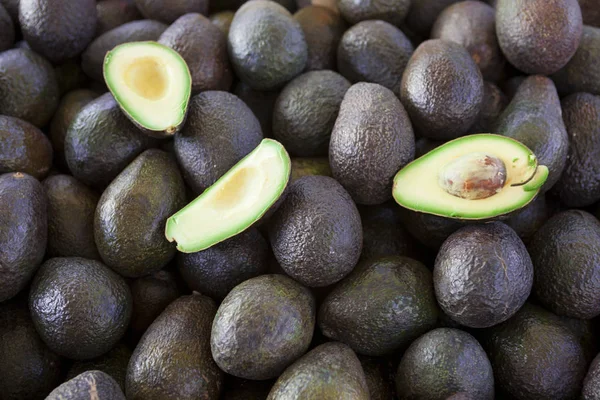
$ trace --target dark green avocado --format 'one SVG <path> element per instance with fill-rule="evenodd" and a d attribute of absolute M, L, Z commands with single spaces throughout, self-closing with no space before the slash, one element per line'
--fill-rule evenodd
<path fill-rule="evenodd" d="M 396 381 L 398 395 L 404 399 L 446 399 L 457 392 L 465 392 L 470 394 L 478 400 L 494 400 L 494 376 L 490 362 L 484 350 L 474 337 L 464 331 L 448 328 L 438 328 L 427 333 L 412 343 L 408 350 L 403 355 L 397 370 Z"/>
<path fill-rule="evenodd" d="M 450 235 L 465 225 L 465 223 L 459 220 L 442 217 L 430 214 L 416 212 L 407 209 L 401 208 L 400 216 L 404 226 L 414 238 L 426 246 L 431 249 L 437 250 Z"/>
<path fill-rule="evenodd" d="M 211 324 L 216 312 L 216 304 L 209 298 L 196 293 L 191 295 L 181 297 L 170 304 L 150 326 L 136 348 L 130 360 L 127 372 L 126 392 L 128 400 L 179 400 L 218 399 L 222 387 L 223 375 L 211 357 L 210 342 Z"/>
<path fill-rule="evenodd" d="M 279 95 L 279 91 L 263 91 L 255 90 L 243 82 L 240 81 L 234 86 L 233 93 L 241 99 L 251 110 L 260 123 L 264 137 L 272 138 L 272 125 L 274 105 Z"/>
<path fill-rule="evenodd" d="M 227 10 L 226 11 L 222 11 L 211 14 L 209 18 L 212 23 L 220 29 L 223 34 L 227 37 L 231 23 L 233 19 L 235 12 Z"/>
<path fill-rule="evenodd" d="M 553 211 L 553 207 L 546 199 L 546 195 L 539 195 L 533 201 L 522 209 L 510 215 L 509 218 L 503 221 L 515 231 L 525 244 L 528 244 L 532 237 L 537 231 L 551 216 Z"/>
<path fill-rule="evenodd" d="M 495 125 L 498 119 L 508 104 L 508 100 L 506 96 L 497 85 L 488 81 L 484 81 L 484 98 L 479 116 L 474 124 L 469 128 L 468 132 L 474 134 L 481 133 L 494 132 Z"/>
<path fill-rule="evenodd" d="M 406 19 L 405 24 L 409 30 L 413 31 L 419 37 L 427 38 L 430 34 L 431 29 L 438 17 L 445 8 L 462 0 L 413 0 Z"/>
<path fill-rule="evenodd" d="M 415 140 L 411 122 L 403 106 L 392 91 L 380 85 L 371 83 L 357 83 L 348 90 L 342 102 L 340 110 L 331 135 L 329 150 L 329 159 L 333 177 L 346 188 L 356 203 L 368 205 L 380 204 L 392 198 L 393 179 L 397 171 L 414 159 Z"/>
<path fill-rule="evenodd" d="M 161 21 L 168 24 L 172 23 L 185 14 L 192 13 L 197 13 L 205 15 L 208 15 L 209 0 L 134 0 L 137 7 L 145 18 Z"/>
<path fill-rule="evenodd" d="M 342 15 L 350 24 L 354 25 L 366 20 L 382 20 L 397 26 L 403 23 L 408 13 L 412 0 L 398 0 L 393 2 L 382 0 L 376 0 L 372 1 L 366 0 L 360 0 L 356 1 L 348 0 L 340 0 L 337 4 Z"/>
<path fill-rule="evenodd" d="M 121 343 L 116 345 L 112 350 L 100 357 L 86 361 L 77 361 L 72 365 L 67 374 L 67 380 L 75 377 L 87 371 L 101 371 L 111 376 L 118 384 L 121 390 L 125 391 L 125 385 L 127 366 L 133 352 L 125 345 Z"/>
<path fill-rule="evenodd" d="M 41 263 L 45 253 L 47 241 L 47 202 L 43 187 L 36 179 L 29 175 L 18 172 L 0 175 L 0 263 L 2 275 L 0 282 L 0 302 L 10 299 L 19 293 L 28 283 Z"/>
<path fill-rule="evenodd" d="M 13 45 L 15 40 L 15 30 L 13 22 L 10 15 L 0 1 L 0 26 L 4 27 L 0 33 L 0 52 L 10 49 Z"/>
<path fill-rule="evenodd" d="M 50 258 L 39 269 L 33 280 L 29 296 L 29 307 L 36 330 L 48 347 L 57 353 L 74 360 L 84 360 L 99 357 L 112 349 L 124 334 L 130 319 L 132 307 L 131 293 L 123 278 L 98 261 L 75 257 L 69 258 Z"/>
<path fill-rule="evenodd" d="M 85 372 L 67 381 L 51 392 L 45 400 L 97 400 L 125 400 L 125 397 L 117 382 L 109 375 L 101 371 L 95 370 Z"/>
<path fill-rule="evenodd" d="M 329 161 L 327 157 L 295 157 L 291 159 L 291 174 L 290 183 L 292 183 L 304 176 L 311 175 L 315 175 L 332 176 L 331 170 L 329 165 Z"/>
<path fill-rule="evenodd" d="M 600 355 L 597 355 L 594 359 L 589 368 L 584 380 L 583 384 L 583 388 L 581 394 L 581 400 L 597 400 L 600 396 Z"/>
<path fill-rule="evenodd" d="M 106 32 L 124 24 L 142 18 L 141 14 L 135 4 L 134 0 L 103 0 L 96 3 L 97 17 L 96 37 Z"/>

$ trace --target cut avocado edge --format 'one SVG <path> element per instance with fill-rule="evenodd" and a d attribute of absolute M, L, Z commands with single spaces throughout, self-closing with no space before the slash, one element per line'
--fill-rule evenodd
<path fill-rule="evenodd" d="M 408 164 L 395 175 L 393 189 L 393 197 L 399 205 L 410 210 L 454 219 L 469 220 L 484 220 L 508 214 L 522 208 L 534 200 L 548 177 L 548 167 L 539 164 L 532 151 L 520 142 L 502 135 L 490 134 L 477 134 L 462 137 L 446 143 Z M 506 171 L 506 182 L 496 193 L 487 198 L 475 199 L 465 199 L 449 193 L 438 184 L 438 178 L 443 167 L 463 156 L 481 152 L 488 153 L 503 161 Z"/>
<path fill-rule="evenodd" d="M 192 81 L 190 70 L 186 62 L 175 50 L 154 41 L 145 41 L 141 42 L 130 42 L 117 46 L 106 54 L 103 66 L 103 72 L 106 85 L 124 113 L 138 126 L 154 136 L 161 137 L 169 137 L 176 133 L 185 121 L 191 95 Z"/>
<path fill-rule="evenodd" d="M 291 169 L 291 160 L 284 146 L 272 139 L 263 139 L 261 143 L 193 201 L 168 219 L 166 224 L 165 235 L 170 242 L 177 241 L 177 249 L 185 254 L 201 251 L 243 232 L 259 221 L 284 193 L 290 179 Z"/>

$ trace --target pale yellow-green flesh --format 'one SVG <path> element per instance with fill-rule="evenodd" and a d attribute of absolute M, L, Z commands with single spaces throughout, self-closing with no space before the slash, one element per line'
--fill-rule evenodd
<path fill-rule="evenodd" d="M 260 145 L 197 198 L 167 221 L 166 236 L 169 241 L 177 241 L 179 251 L 188 253 L 200 251 L 237 234 L 246 229 L 263 216 L 282 194 L 289 180 L 291 164 L 289 156 L 281 144 L 271 139 L 264 139 Z"/>
<path fill-rule="evenodd" d="M 113 95 L 124 111 L 141 126 L 154 131 L 166 131 L 173 130 L 184 121 L 187 106 L 191 93 L 191 76 L 186 63 L 178 53 L 167 47 L 154 42 L 132 42 L 118 46 L 106 55 L 104 66 L 104 74 L 107 85 Z"/>
<path fill-rule="evenodd" d="M 547 178 L 548 171 L 546 167 L 537 165 L 537 160 L 531 151 L 521 143 L 501 135 L 482 134 L 466 136 L 447 143 L 435 149 L 403 168 L 395 177 L 393 195 L 397 203 L 408 209 L 448 217 L 466 219 L 483 219 L 505 214 L 520 208 L 532 201 Z M 450 162 L 461 156 L 475 152 L 484 152 L 495 156 L 504 162 L 507 173 L 506 183 L 499 192 L 485 199 L 471 200 L 461 198 L 447 193 L 438 183 L 438 177 L 441 169 Z"/>

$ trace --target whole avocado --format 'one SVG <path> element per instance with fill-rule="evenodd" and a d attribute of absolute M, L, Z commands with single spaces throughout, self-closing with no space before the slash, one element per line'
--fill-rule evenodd
<path fill-rule="evenodd" d="M 85 372 L 67 381 L 58 387 L 49 394 L 46 400 L 61 400 L 65 399 L 72 400 L 104 399 L 117 400 L 125 400 L 125 397 L 117 382 L 109 375 L 101 371 L 94 370 Z"/>
<path fill-rule="evenodd" d="M 376 0 L 372 1 L 366 0 L 359 0 L 355 1 L 349 0 L 339 0 L 338 6 L 342 15 L 350 24 L 354 25 L 366 20 L 382 20 L 397 26 L 403 23 L 409 11 L 412 2 L 416 0 L 398 0 L 393 2 L 382 0 Z"/>

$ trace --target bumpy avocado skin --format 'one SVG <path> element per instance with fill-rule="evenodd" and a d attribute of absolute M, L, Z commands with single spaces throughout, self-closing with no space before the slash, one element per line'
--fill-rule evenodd
<path fill-rule="evenodd" d="M 15 40 L 15 30 L 13 22 L 8 12 L 4 6 L 0 2 L 0 26 L 4 27 L 0 33 L 0 52 L 10 49 L 13 45 Z"/>
<path fill-rule="evenodd" d="M 0 302 L 10 299 L 19 293 L 28 283 L 41 263 L 45 253 L 47 241 L 47 202 L 42 185 L 32 176 L 21 173 L 0 174 L 0 262 L 3 278 L 0 282 Z"/>
<path fill-rule="evenodd" d="M 443 400 L 455 393 L 462 391 L 472 394 L 476 398 L 482 400 L 494 400 L 494 377 L 491 364 L 484 350 L 474 337 L 464 331 L 448 328 L 438 328 L 427 333 L 412 343 L 408 350 L 404 353 L 398 368 L 396 378 L 397 391 L 401 398 L 412 399 L 426 398 Z"/>
<path fill-rule="evenodd" d="M 168 24 L 172 23 L 185 14 L 192 13 L 197 13 L 205 15 L 208 15 L 209 0 L 134 0 L 138 8 L 144 17 L 161 21 Z"/>
<path fill-rule="evenodd" d="M 258 0 L 245 3 L 236 13 L 230 27 L 228 38 L 228 47 L 231 62 L 238 77 L 255 90 L 274 90 L 301 73 L 305 68 L 308 57 L 308 47 L 300 25 L 285 8 L 275 2 L 263 0 Z"/>
<path fill-rule="evenodd" d="M 315 299 L 309 290 L 293 280 L 283 275 L 263 275 L 248 280 L 235 287 L 222 302 L 213 321 L 211 340 L 212 355 L 218 366 L 228 374 L 247 379 L 264 380 L 277 377 L 291 364 L 308 350 L 313 334 L 315 322 Z"/>
<path fill-rule="evenodd" d="M 111 376 L 118 384 L 121 390 L 125 391 L 125 381 L 127 368 L 132 352 L 127 346 L 121 343 L 115 346 L 111 351 L 100 357 L 87 361 L 76 361 L 69 370 L 67 374 L 67 379 L 71 379 L 87 371 L 101 371 Z"/>
<path fill-rule="evenodd" d="M 396 350 L 404 348 L 413 340 L 434 327 L 437 321 L 438 310 L 433 289 L 432 276 L 425 266 L 418 261 L 405 257 L 396 256 L 370 260 L 362 263 L 345 279 L 336 286 L 324 300 L 319 310 L 318 325 L 325 336 L 345 343 L 358 353 L 371 356 L 380 356 L 389 354 Z"/>
<path fill-rule="evenodd" d="M 264 137 L 272 138 L 272 125 L 274 105 L 279 95 L 280 91 L 261 91 L 255 90 L 243 82 L 240 81 L 234 86 L 233 93 L 241 99 L 251 110 L 260 123 Z"/>
<path fill-rule="evenodd" d="M 594 359 L 590 366 L 586 375 L 583 383 L 583 387 L 581 395 L 581 400 L 595 400 L 600 399 L 600 354 L 594 358 Z"/>
<path fill-rule="evenodd" d="M 354 352 L 347 346 L 341 343 L 330 342 L 318 346 L 302 357 L 284 371 L 271 390 L 266 400 L 307 399 L 334 400 L 339 399 L 368 400 L 370 398 L 367 383 L 361 364 Z"/>
<path fill-rule="evenodd" d="M 223 375 L 211 357 L 210 348 L 210 340 L 211 324 L 216 312 L 216 304 L 209 298 L 198 293 L 181 297 L 170 304 L 150 326 L 135 349 L 128 366 L 126 387 L 127 398 L 131 400 L 171 400 L 214 399 L 218 398 L 222 387 Z"/>
<path fill-rule="evenodd" d="M 123 278 L 98 261 L 75 257 L 51 258 L 41 266 L 32 283 L 29 295 L 29 306 L 34 324 L 43 341 L 54 351 L 59 354 L 74 360 L 82 360 L 95 358 L 109 351 L 124 334 L 130 319 L 132 307 L 130 291 Z"/>
<path fill-rule="evenodd" d="M 469 129 L 469 133 L 487 133 L 494 132 L 494 127 L 498 119 L 508 104 L 508 99 L 498 86 L 490 82 L 486 81 L 484 83 L 484 98 L 479 116 L 474 124 Z"/>
<path fill-rule="evenodd" d="M 517 140 L 526 145 L 536 155 L 539 165 L 545 165 L 549 170 L 549 176 L 541 191 L 547 191 L 557 182 L 565 166 L 569 145 L 569 140 L 562 117 L 562 112 L 559 98 L 553 83 L 549 78 L 538 75 L 528 77 L 519 87 L 515 95 L 498 120 L 494 132 Z"/>
<path fill-rule="evenodd" d="M 142 18 L 141 14 L 135 4 L 133 0 L 104 0 L 96 3 L 97 16 L 98 20 L 95 35 L 96 37 L 106 32 L 124 24 Z"/>
<path fill-rule="evenodd" d="M 51 392 L 45 400 L 62 400 L 64 399 L 73 400 L 104 399 L 117 400 L 126 400 L 123 392 L 116 381 L 109 375 L 101 371 L 95 370 L 85 372 L 64 383 Z"/>
<path fill-rule="evenodd" d="M 551 216 L 553 211 L 551 206 L 547 201 L 545 195 L 539 195 L 536 199 L 520 210 L 511 215 L 504 222 L 514 230 L 526 245 L 529 243 L 532 237 L 537 231 Z"/>
<path fill-rule="evenodd" d="M 565 66 L 552 76 L 558 90 L 561 95 L 566 95 L 581 92 L 585 92 L 600 96 L 600 27 L 584 26 L 583 33 L 580 44 L 575 54 Z"/>
<path fill-rule="evenodd" d="M 185 180 L 196 195 L 200 194 L 215 182 L 241 159 L 257 147 L 263 138 L 260 124 L 249 108 L 239 98 L 232 94 L 220 91 L 207 91 L 192 97 L 190 101 L 186 125 L 175 137 L 175 152 Z"/>

